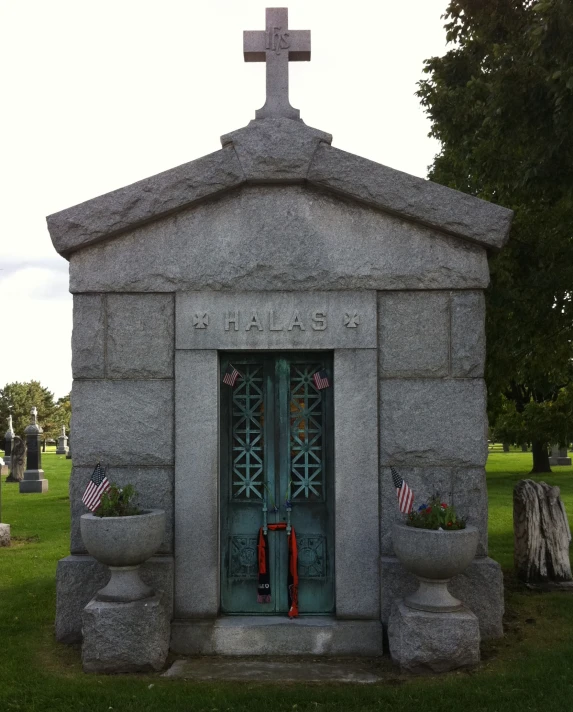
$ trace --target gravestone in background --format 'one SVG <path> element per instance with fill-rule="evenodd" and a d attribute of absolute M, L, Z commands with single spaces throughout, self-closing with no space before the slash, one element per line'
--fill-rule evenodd
<path fill-rule="evenodd" d="M 506 244 L 512 213 L 505 209 L 334 148 L 330 134 L 307 126 L 288 102 L 288 61 L 310 59 L 310 33 L 288 28 L 286 9 L 267 9 L 266 28 L 244 34 L 244 59 L 267 62 L 267 101 L 249 125 L 222 137 L 219 151 L 48 217 L 53 246 L 70 261 L 70 289 L 74 296 L 72 431 L 74 457 L 70 488 L 72 524 L 71 555 L 58 563 L 56 635 L 62 640 L 79 640 L 82 610 L 101 585 L 106 572 L 87 555 L 79 530 L 82 493 L 99 458 L 114 482 L 135 484 L 144 507 L 163 507 L 168 517 L 161 552 L 145 565 L 172 610 L 171 650 L 187 653 L 256 654 L 379 654 L 392 603 L 418 585 L 394 557 L 390 528 L 400 516 L 389 466 L 394 466 L 413 489 L 418 504 L 439 490 L 481 531 L 477 558 L 449 587 L 478 617 L 482 638 L 502 635 L 503 591 L 500 566 L 487 557 L 486 422 L 484 374 L 484 290 L 489 282 L 487 256 Z M 264 609 L 257 601 L 256 548 L 258 529 L 274 506 L 278 521 L 291 517 L 301 551 L 300 606 L 315 614 L 286 620 L 286 535 L 272 532 L 274 596 Z M 326 368 L 333 385 L 319 392 L 311 383 L 317 368 Z M 233 390 L 221 381 L 229 362 L 244 374 Z M 298 481 L 295 506 L 286 511 L 284 484 Z"/>
<path fill-rule="evenodd" d="M 23 479 L 20 481 L 19 488 L 20 493 L 42 493 L 48 491 L 48 480 L 44 478 L 44 472 L 41 468 L 41 436 L 44 430 L 37 424 L 37 410 L 34 406 L 31 411 L 32 421 L 25 429 L 25 434 L 27 451 L 26 462 L 26 469 L 23 474 Z"/>
<path fill-rule="evenodd" d="M 14 434 L 12 419 L 12 415 L 9 415 L 8 422 L 8 428 L 5 434 L 4 439 L 4 450 L 5 454 L 3 460 L 4 458 L 5 465 L 10 466 L 12 449 L 13 441 L 15 433 Z"/>
<path fill-rule="evenodd" d="M 549 458 L 549 462 L 550 466 L 571 466 L 571 459 L 568 455 L 567 447 L 561 447 L 557 445 L 553 445 L 551 448 L 551 453 Z"/>
<path fill-rule="evenodd" d="M 68 438 L 66 434 L 65 426 L 62 424 L 61 433 L 58 438 L 57 445 L 56 454 L 63 455 L 67 455 L 69 449 L 67 444 L 68 442 Z"/>
<path fill-rule="evenodd" d="M 26 462 L 26 443 L 18 435 L 13 435 L 11 459 L 10 473 L 5 482 L 20 482 L 23 478 Z"/>

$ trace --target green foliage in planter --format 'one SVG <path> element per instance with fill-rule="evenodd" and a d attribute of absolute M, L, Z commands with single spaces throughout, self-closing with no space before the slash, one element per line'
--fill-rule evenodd
<path fill-rule="evenodd" d="M 129 484 L 122 488 L 115 484 L 111 484 L 109 491 L 105 492 L 102 497 L 99 507 L 94 512 L 95 515 L 101 517 L 114 517 L 140 515 L 143 512 L 131 502 L 137 493 L 133 485 Z"/>
<path fill-rule="evenodd" d="M 447 530 L 458 530 L 466 528 L 466 521 L 457 515 L 454 507 L 440 501 L 439 496 L 435 495 L 430 499 L 429 504 L 422 504 L 418 509 L 409 514 L 405 523 L 410 526 L 417 528 L 436 530 L 440 529 Z"/>

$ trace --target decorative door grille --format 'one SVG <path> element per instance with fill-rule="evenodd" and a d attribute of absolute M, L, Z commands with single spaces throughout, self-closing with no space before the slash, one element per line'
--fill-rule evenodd
<path fill-rule="evenodd" d="M 262 499 L 264 492 L 264 414 L 263 369 L 260 364 L 242 366 L 241 376 L 238 380 L 233 392 L 232 407 L 232 499 Z"/>
<path fill-rule="evenodd" d="M 320 364 L 294 364 L 290 366 L 290 458 L 291 500 L 306 499 L 322 501 L 324 497 L 323 476 L 323 422 L 322 391 L 317 389 L 312 376 L 321 368 Z"/>
<path fill-rule="evenodd" d="M 288 527 L 294 527 L 298 543 L 299 607 L 302 615 L 330 615 L 334 612 L 333 453 L 333 386 L 319 391 L 313 381 L 313 375 L 324 368 L 333 384 L 332 355 L 318 352 L 265 354 L 251 353 L 222 354 L 221 375 L 231 364 L 241 373 L 233 387 L 221 384 L 221 445 L 220 458 L 221 482 L 221 612 L 233 615 L 285 615 L 288 610 Z M 268 531 L 268 552 L 272 594 L 270 602 L 257 603 L 258 545 L 259 527 L 283 521 L 286 529 Z"/>

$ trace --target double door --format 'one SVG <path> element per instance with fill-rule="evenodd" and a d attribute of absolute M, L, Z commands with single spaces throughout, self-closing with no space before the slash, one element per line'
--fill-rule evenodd
<path fill-rule="evenodd" d="M 300 615 L 334 613 L 333 466 L 333 437 L 332 356 L 322 353 L 266 354 L 225 354 L 221 359 L 221 374 L 231 363 L 240 373 L 234 387 L 221 384 L 221 610 L 227 614 L 287 615 L 288 607 L 287 583 L 288 567 L 287 529 L 268 531 L 271 602 L 257 603 L 257 545 L 259 530 L 265 523 L 282 522 L 295 529 L 298 554 L 299 591 L 298 595 Z M 325 369 L 331 386 L 321 389 L 316 388 L 313 375 Z"/>

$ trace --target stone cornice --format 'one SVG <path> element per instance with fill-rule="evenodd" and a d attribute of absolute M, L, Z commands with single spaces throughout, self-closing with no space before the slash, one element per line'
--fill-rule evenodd
<path fill-rule="evenodd" d="M 493 250 L 499 250 L 507 241 L 513 213 L 508 209 L 388 167 L 332 147 L 330 135 L 307 126 L 301 121 L 286 119 L 254 120 L 246 127 L 221 137 L 223 149 L 198 159 L 48 216 L 48 227 L 55 249 L 65 257 L 87 246 L 113 237 L 138 226 L 158 219 L 229 191 L 247 183 L 280 184 L 306 183 L 406 219 L 434 228 Z"/>

